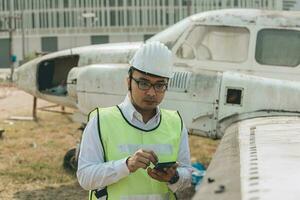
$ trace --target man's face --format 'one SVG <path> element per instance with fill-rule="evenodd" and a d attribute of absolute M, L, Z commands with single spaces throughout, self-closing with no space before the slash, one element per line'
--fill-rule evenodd
<path fill-rule="evenodd" d="M 150 111 L 156 108 L 156 106 L 160 104 L 163 99 L 165 94 L 165 90 L 161 90 L 167 87 L 168 79 L 166 78 L 147 75 L 134 70 L 132 74 L 131 87 L 131 98 L 133 99 L 133 103 L 140 109 L 147 111 L 149 110 Z M 152 84 L 150 88 L 149 89 L 145 89 L 148 84 L 149 87 L 149 83 Z M 128 87 L 130 83 L 129 79 L 128 78 Z M 156 87 L 156 90 L 153 88 Z"/>

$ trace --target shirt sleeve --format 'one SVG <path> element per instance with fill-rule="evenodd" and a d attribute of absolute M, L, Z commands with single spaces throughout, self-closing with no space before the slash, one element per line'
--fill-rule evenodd
<path fill-rule="evenodd" d="M 178 158 L 177 162 L 179 163 L 179 167 L 177 169 L 179 175 L 179 179 L 176 183 L 172 184 L 168 184 L 168 187 L 174 192 L 182 190 L 190 186 L 191 185 L 192 169 L 190 158 L 190 151 L 189 147 L 188 134 L 187 130 L 184 125 L 182 130 L 181 137 L 181 142 L 180 142 Z"/>
<path fill-rule="evenodd" d="M 83 133 L 80 147 L 80 151 L 78 161 L 77 179 L 82 188 L 88 190 L 101 189 L 108 185 L 112 184 L 129 175 L 129 171 L 126 162 L 126 158 L 119 160 L 114 161 L 104 162 L 103 148 L 101 144 L 98 129 L 98 116 L 94 116 L 88 123 Z"/>

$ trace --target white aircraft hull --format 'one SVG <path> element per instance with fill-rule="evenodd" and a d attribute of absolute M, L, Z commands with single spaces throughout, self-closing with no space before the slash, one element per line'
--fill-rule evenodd
<path fill-rule="evenodd" d="M 225 134 L 210 165 L 199 190 L 193 199 L 202 200 L 222 199 L 239 200 L 257 199 L 264 200 L 284 199 L 289 200 L 298 200 L 300 197 L 299 183 L 300 175 L 299 169 L 300 165 L 300 117 L 265 117 L 263 118 L 257 118 L 246 120 L 233 124 L 225 130 Z"/>

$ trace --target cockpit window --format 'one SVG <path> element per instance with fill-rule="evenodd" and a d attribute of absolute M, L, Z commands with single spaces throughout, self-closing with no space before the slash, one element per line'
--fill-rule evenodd
<path fill-rule="evenodd" d="M 258 32 L 257 40 L 255 57 L 257 62 L 261 64 L 268 65 L 294 67 L 300 64 L 300 32 L 295 30 L 287 30 L 269 29 L 265 29 Z"/>
<path fill-rule="evenodd" d="M 186 39 L 183 43 L 179 48 L 176 53 L 179 58 L 186 59 L 194 59 L 205 61 L 214 61 L 237 62 L 242 62 L 246 60 L 248 55 L 249 40 L 250 34 L 248 29 L 243 27 L 214 26 L 195 26 L 188 35 Z"/>
<path fill-rule="evenodd" d="M 182 20 L 163 31 L 155 35 L 149 39 L 148 38 L 147 42 L 154 41 L 159 41 L 163 43 L 171 50 L 178 39 L 191 23 L 188 17 L 187 19 Z"/>

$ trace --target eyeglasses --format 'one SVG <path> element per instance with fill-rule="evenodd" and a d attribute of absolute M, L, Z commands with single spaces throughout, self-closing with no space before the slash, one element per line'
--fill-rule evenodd
<path fill-rule="evenodd" d="M 139 89 L 144 90 L 149 90 L 152 86 L 156 92 L 165 92 L 167 90 L 168 86 L 168 84 L 164 83 L 157 83 L 153 84 L 147 81 L 143 80 L 138 80 L 132 77 L 131 77 L 137 84 Z"/>

